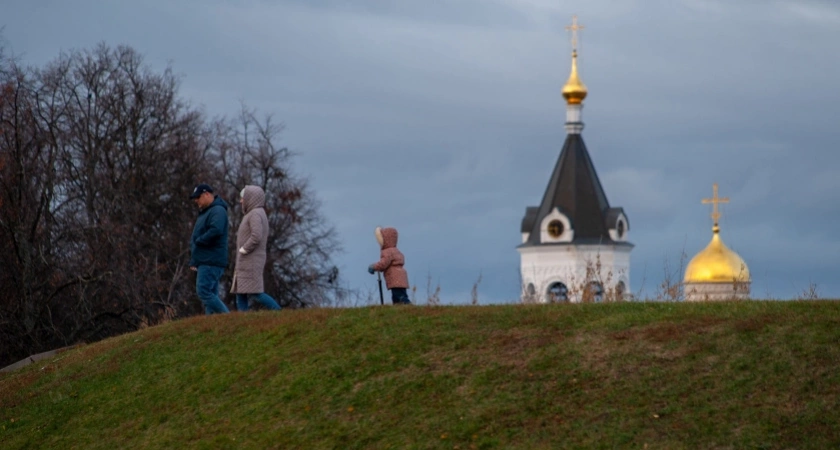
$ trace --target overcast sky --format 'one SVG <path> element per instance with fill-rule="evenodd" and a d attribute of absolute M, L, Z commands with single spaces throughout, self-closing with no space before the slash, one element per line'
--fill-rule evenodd
<path fill-rule="evenodd" d="M 721 237 L 745 259 L 752 273 L 754 297 L 792 298 L 815 282 L 822 296 L 840 297 L 840 144 L 840 3 L 829 0 L 445 0 L 343 0 L 236 1 L 232 0 L 1 0 L 0 21 L 8 47 L 27 63 L 41 66 L 66 50 L 91 48 L 99 42 L 130 45 L 143 54 L 151 67 L 162 70 L 169 63 L 183 78 L 181 94 L 211 114 L 236 114 L 241 101 L 286 123 L 282 144 L 299 153 L 295 169 L 309 178 L 328 220 L 334 225 L 346 251 L 335 258 L 349 286 L 371 293 L 377 281 L 365 269 L 379 257 L 372 229 L 378 225 L 397 227 L 411 281 L 425 297 L 427 276 L 440 283 L 442 303 L 463 303 L 480 272 L 479 302 L 514 302 L 519 292 L 519 228 L 526 206 L 539 204 L 565 137 L 565 103 L 559 91 L 569 75 L 571 41 L 564 28 L 575 13 L 584 27 L 579 39 L 579 74 L 590 91 L 583 110 L 584 138 L 611 206 L 623 207 L 631 224 L 631 291 L 652 297 L 667 264 L 676 271 L 683 251 L 690 257 L 702 249 L 711 238 L 710 207 L 700 200 L 711 196 L 714 181 L 732 202 L 722 206 Z"/>

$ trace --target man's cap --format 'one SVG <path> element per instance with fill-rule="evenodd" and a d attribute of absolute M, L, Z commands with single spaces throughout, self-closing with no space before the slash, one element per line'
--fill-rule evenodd
<path fill-rule="evenodd" d="M 205 192 L 213 193 L 213 189 L 207 184 L 199 184 L 195 186 L 195 187 L 189 198 L 191 199 L 195 199 Z"/>

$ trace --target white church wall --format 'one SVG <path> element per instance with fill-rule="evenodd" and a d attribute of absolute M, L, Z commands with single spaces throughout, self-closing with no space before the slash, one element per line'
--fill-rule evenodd
<path fill-rule="evenodd" d="M 690 302 L 707 301 L 715 301 L 742 300 L 749 299 L 750 293 L 750 283 L 744 282 L 733 282 L 729 283 L 685 283 L 683 289 L 685 300 Z"/>
<path fill-rule="evenodd" d="M 587 298 L 583 291 L 592 280 L 600 283 L 603 298 L 614 299 L 617 293 L 630 293 L 630 247 L 607 245 L 558 245 L 529 247 L 520 249 L 521 257 L 521 269 L 523 300 L 543 303 L 548 301 L 549 288 L 555 283 L 561 283 L 566 286 L 568 301 L 579 302 Z"/>

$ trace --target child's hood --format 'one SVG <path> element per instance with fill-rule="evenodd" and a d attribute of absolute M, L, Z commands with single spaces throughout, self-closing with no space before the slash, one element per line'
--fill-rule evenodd
<path fill-rule="evenodd" d="M 391 227 L 383 228 L 378 226 L 375 230 L 375 235 L 377 240 L 379 244 L 382 249 L 393 248 L 397 247 L 398 237 L 398 232 L 395 228 Z"/>

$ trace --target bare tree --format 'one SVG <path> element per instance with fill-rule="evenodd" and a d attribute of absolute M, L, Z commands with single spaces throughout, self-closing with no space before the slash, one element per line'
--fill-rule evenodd
<path fill-rule="evenodd" d="M 188 270 L 188 244 L 196 212 L 188 197 L 193 184 L 203 180 L 224 188 L 226 199 L 233 199 L 245 184 L 260 184 L 269 194 L 267 210 L 272 227 L 267 268 L 267 290 L 285 306 L 300 307 L 330 304 L 345 295 L 330 257 L 339 250 L 338 240 L 319 211 L 319 205 L 304 180 L 291 174 L 291 153 L 274 145 L 281 128 L 269 119 L 258 121 L 245 107 L 236 118 L 210 121 L 178 97 L 178 81 L 169 68 L 158 74 L 142 64 L 142 57 L 130 47 L 109 47 L 103 44 L 89 51 L 75 51 L 62 55 L 42 69 L 23 69 L 0 53 L 0 291 L 0 365 L 34 352 L 81 341 L 91 341 L 202 311 L 194 293 L 194 274 Z"/>
<path fill-rule="evenodd" d="M 62 181 L 60 200 L 55 203 L 55 214 L 61 225 L 63 254 L 68 257 L 67 270 L 88 282 L 77 284 L 72 307 L 67 308 L 68 341 L 96 339 L 177 316 L 188 308 L 186 258 L 189 224 L 192 218 L 186 194 L 197 175 L 204 172 L 202 153 L 209 145 L 201 141 L 205 134 L 202 116 L 177 99 L 177 81 L 169 69 L 159 75 L 142 66 L 142 59 L 132 48 L 100 45 L 95 50 L 65 54 L 41 73 L 45 94 L 61 107 L 62 119 L 50 124 L 49 130 L 59 152 L 57 169 Z"/>
<path fill-rule="evenodd" d="M 339 284 L 338 269 L 331 262 L 331 256 L 341 250 L 333 228 L 329 226 L 320 212 L 320 205 L 309 188 L 306 180 L 295 175 L 292 171 L 291 159 L 293 155 L 288 148 L 277 146 L 276 142 L 284 126 L 274 122 L 270 114 L 259 120 L 256 113 L 243 105 L 238 117 L 218 123 L 215 129 L 222 130 L 218 148 L 219 170 L 224 177 L 226 198 L 236 199 L 244 185 L 258 185 L 266 191 L 266 208 L 271 230 L 268 241 L 266 271 L 266 289 L 282 306 L 296 308 L 318 306 L 340 303 L 349 292 Z M 240 214 L 235 216 L 231 239 L 235 240 L 236 228 L 241 218 Z M 232 252 L 231 261 L 236 260 Z"/>
<path fill-rule="evenodd" d="M 52 168 L 55 161 L 56 151 L 46 138 L 39 120 L 36 99 L 36 84 L 32 73 L 23 69 L 0 53 L 0 285 L 4 294 L 0 299 L 0 361 L 46 342 L 52 343 L 56 328 L 52 321 L 51 310 L 57 295 L 68 285 L 67 278 L 56 264 L 52 238 L 54 221 L 50 208 L 56 189 Z"/>

